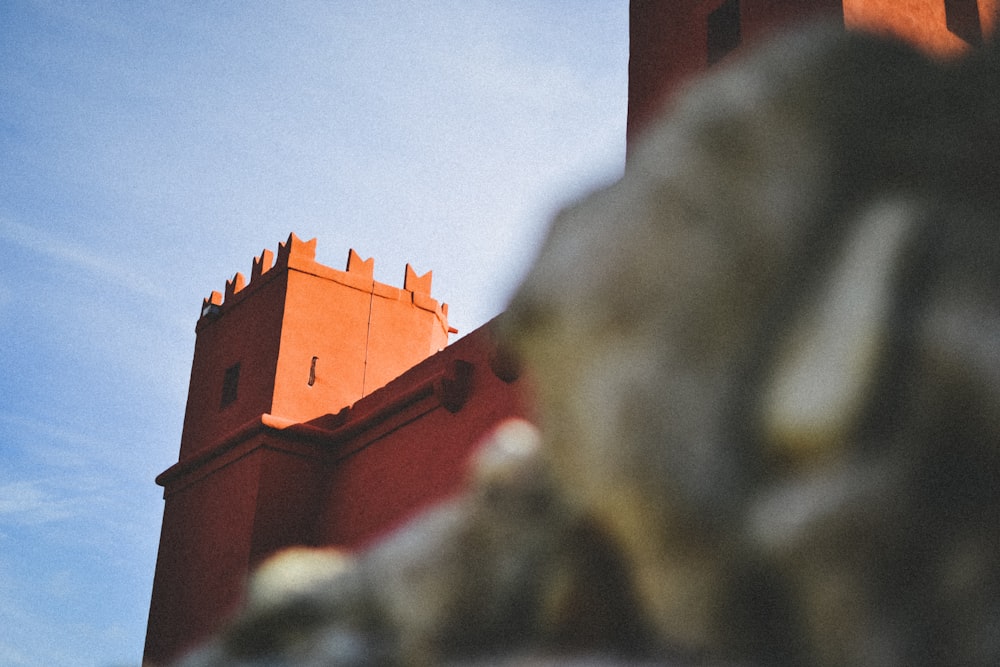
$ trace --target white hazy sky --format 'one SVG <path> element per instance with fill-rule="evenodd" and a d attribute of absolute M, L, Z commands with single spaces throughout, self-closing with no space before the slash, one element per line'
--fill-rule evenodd
<path fill-rule="evenodd" d="M 141 657 L 162 509 L 161 490 L 152 479 L 176 460 L 200 300 L 293 231 L 303 238 L 319 237 L 317 259 L 342 269 L 350 247 L 375 260 L 375 279 L 401 287 L 405 262 L 434 273 L 433 296 L 450 304 L 452 324 L 465 334 L 497 314 L 530 261 L 548 217 L 561 203 L 619 174 L 624 160 L 628 44 L 626 0 L 258 1 L 83 2 L 0 0 L 0 546 L 0 665 L 138 665 Z"/>

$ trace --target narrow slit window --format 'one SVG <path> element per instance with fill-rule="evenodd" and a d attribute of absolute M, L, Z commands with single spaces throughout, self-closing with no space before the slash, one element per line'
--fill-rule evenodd
<path fill-rule="evenodd" d="M 307 383 L 310 387 L 314 385 L 316 380 L 316 369 L 318 358 L 317 356 L 312 356 L 308 379 Z"/>
<path fill-rule="evenodd" d="M 238 363 L 226 369 L 223 382 L 220 409 L 226 407 L 236 401 L 238 393 L 238 388 L 240 372 L 240 364 Z"/>
<path fill-rule="evenodd" d="M 948 30 L 971 45 L 978 46 L 982 44 L 982 31 L 977 0 L 945 0 L 945 7 L 946 25 Z"/>
<path fill-rule="evenodd" d="M 720 6 L 709 14 L 707 25 L 707 57 L 709 65 L 713 65 L 721 60 L 741 43 L 740 9 L 738 0 L 725 0 Z"/>

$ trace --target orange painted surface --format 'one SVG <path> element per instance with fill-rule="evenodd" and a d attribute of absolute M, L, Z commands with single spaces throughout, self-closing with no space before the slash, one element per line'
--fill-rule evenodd
<path fill-rule="evenodd" d="M 513 378 L 495 363 L 496 348 L 488 324 L 416 367 L 351 409 L 353 423 L 371 423 L 331 449 L 330 456 L 335 460 L 326 483 L 316 534 L 317 543 L 338 545 L 353 549 L 362 547 L 430 505 L 458 492 L 465 482 L 468 457 L 485 435 L 507 417 L 530 417 L 524 382 Z M 393 415 L 384 421 L 383 414 Z"/>
<path fill-rule="evenodd" d="M 960 25 L 955 26 L 957 33 L 948 29 L 946 13 L 946 2 L 942 0 L 843 0 L 845 24 L 849 29 L 865 30 L 880 34 L 893 35 L 920 47 L 932 55 L 946 57 L 957 55 L 968 50 L 970 43 L 958 36 L 972 31 L 979 33 L 981 39 L 992 35 L 998 0 L 983 0 L 953 3 L 954 13 L 960 21 Z M 960 11 L 963 7 L 971 8 L 978 4 L 978 22 L 972 21 Z"/>
<path fill-rule="evenodd" d="M 145 663 L 164 664 L 219 628 L 221 623 L 237 605 L 249 570 L 263 559 L 283 547 L 311 543 L 314 524 L 313 512 L 322 486 L 323 467 L 320 452 L 299 443 L 282 441 L 261 430 L 251 435 L 240 447 L 165 483 L 165 508 L 150 608 L 145 651 Z"/>
<path fill-rule="evenodd" d="M 524 384 L 507 365 L 495 363 L 496 348 L 488 325 L 468 335 L 345 410 L 303 423 L 266 416 L 250 423 L 217 446 L 167 470 L 156 480 L 165 487 L 165 511 L 151 604 L 144 660 L 162 665 L 212 634 L 239 601 L 243 583 L 254 565 L 281 548 L 294 545 L 329 545 L 352 549 L 362 547 L 420 511 L 458 492 L 464 483 L 469 458 L 486 434 L 507 418 L 530 416 Z"/>
<path fill-rule="evenodd" d="M 208 481 L 189 485 L 165 496 L 165 507 L 147 629 L 144 663 L 163 664 L 218 627 L 219 623 L 236 605 L 247 571 L 260 471 L 261 455 L 244 457 L 239 466 L 229 466 L 218 471 Z"/>
<path fill-rule="evenodd" d="M 229 433 L 260 414 L 270 413 L 294 421 L 304 421 L 344 408 L 448 344 L 447 307 L 430 297 L 430 272 L 419 280 L 413 275 L 411 289 L 394 287 L 373 281 L 373 260 L 363 261 L 352 249 L 345 272 L 315 262 L 316 239 L 306 242 L 292 234 L 279 248 L 274 266 L 270 265 L 273 254 L 267 251 L 255 259 L 249 284 L 240 273 L 228 283 L 224 299 L 217 293 L 205 300 L 199 323 L 181 446 L 181 460 L 225 438 Z M 240 364 L 236 399 L 228 405 L 221 405 L 226 371 Z"/>
<path fill-rule="evenodd" d="M 419 277 L 408 264 L 405 268 L 404 288 L 400 290 L 381 285 L 377 288 L 372 303 L 365 388 L 366 394 L 382 386 L 419 361 L 445 348 L 448 342 L 447 306 L 439 303 L 430 296 L 432 275 L 430 271 Z M 400 332 L 409 332 L 405 337 Z"/>
<path fill-rule="evenodd" d="M 373 281 L 373 263 L 351 250 L 345 272 L 315 263 L 315 240 L 304 242 L 292 234 L 275 255 L 267 251 L 254 261 L 249 283 L 238 273 L 222 293 L 206 298 L 199 322 L 179 461 L 156 479 L 164 487 L 165 509 L 143 659 L 162 665 L 214 632 L 238 602 L 245 578 L 254 565 L 281 548 L 296 545 L 336 545 L 353 549 L 394 527 L 415 512 L 459 490 L 470 453 L 486 433 L 507 417 L 525 415 L 518 382 L 508 367 L 493 373 L 494 342 L 486 326 L 448 347 L 447 307 L 430 297 L 432 275 L 406 267 L 402 289 Z M 239 364 L 239 378 L 226 394 L 227 372 Z"/>
<path fill-rule="evenodd" d="M 180 450 L 181 459 L 193 455 L 200 449 L 220 440 L 256 415 L 270 411 L 284 309 L 287 275 L 275 273 L 269 280 L 254 280 L 253 303 L 248 305 L 245 299 L 227 298 L 226 319 L 212 315 L 205 315 L 199 320 Z M 221 405 L 225 372 L 238 363 L 240 367 L 237 400 L 225 407 Z"/>

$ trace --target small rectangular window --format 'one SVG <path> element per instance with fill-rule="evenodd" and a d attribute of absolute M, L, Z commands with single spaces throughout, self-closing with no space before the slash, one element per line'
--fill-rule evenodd
<path fill-rule="evenodd" d="M 982 43 L 982 31 L 977 0 L 945 0 L 945 9 L 946 23 L 948 30 L 975 47 Z"/>
<path fill-rule="evenodd" d="M 709 14 L 707 25 L 707 56 L 709 65 L 713 65 L 718 62 L 737 47 L 741 41 L 740 9 L 738 0 L 725 0 L 720 6 Z"/>
<path fill-rule="evenodd" d="M 240 364 L 238 363 L 226 369 L 223 382 L 220 409 L 226 407 L 236 401 L 237 397 L 240 369 Z"/>

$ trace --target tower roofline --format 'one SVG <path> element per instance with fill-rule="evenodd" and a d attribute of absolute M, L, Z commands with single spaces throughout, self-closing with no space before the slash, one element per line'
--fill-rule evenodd
<path fill-rule="evenodd" d="M 277 254 L 267 248 L 253 259 L 249 282 L 240 271 L 226 282 L 223 292 L 213 291 L 204 299 L 196 330 L 215 320 L 240 303 L 260 287 L 285 271 L 294 270 L 324 278 L 352 288 L 384 298 L 409 301 L 416 307 L 434 313 L 445 333 L 458 333 L 447 321 L 448 306 L 431 297 L 432 270 L 419 276 L 410 264 L 406 263 L 402 289 L 374 280 L 374 258 L 363 259 L 356 250 L 350 248 L 345 270 L 338 270 L 315 261 L 317 238 L 304 241 L 292 231 L 286 241 L 279 243 Z"/>

